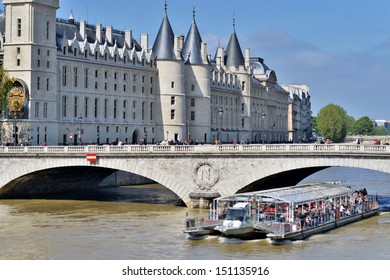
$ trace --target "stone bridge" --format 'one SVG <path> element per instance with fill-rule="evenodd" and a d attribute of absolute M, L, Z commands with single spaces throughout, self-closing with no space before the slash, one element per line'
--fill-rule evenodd
<path fill-rule="evenodd" d="M 76 190 L 87 188 L 96 188 L 103 179 L 118 170 L 125 171 L 148 178 L 164 186 L 174 192 L 189 207 L 207 207 L 210 200 L 216 197 L 242 192 L 293 185 L 317 171 L 334 166 L 353 167 L 369 169 L 390 173 L 390 146 L 382 145 L 365 145 L 343 144 L 338 145 L 292 144 L 267 145 L 207 145 L 185 146 L 142 146 L 138 145 L 120 146 L 52 146 L 0 147 L 0 197 L 7 198 Z"/>

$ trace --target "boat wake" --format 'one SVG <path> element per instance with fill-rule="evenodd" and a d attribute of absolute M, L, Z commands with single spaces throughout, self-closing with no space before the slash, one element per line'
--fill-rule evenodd
<path fill-rule="evenodd" d="M 220 237 L 216 235 L 211 235 L 197 236 L 193 236 L 190 235 L 186 236 L 186 239 L 189 240 L 202 240 L 215 239 Z"/>

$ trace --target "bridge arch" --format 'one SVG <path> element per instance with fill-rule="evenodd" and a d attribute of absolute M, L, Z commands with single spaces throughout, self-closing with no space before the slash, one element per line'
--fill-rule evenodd
<path fill-rule="evenodd" d="M 352 156 L 348 157 L 329 156 L 324 158 L 310 157 L 303 157 L 292 156 L 284 158 L 278 162 L 271 163 L 274 160 L 269 160 L 266 167 L 262 160 L 251 160 L 251 165 L 255 168 L 249 169 L 246 167 L 247 172 L 232 179 L 230 192 L 237 193 L 288 186 L 297 184 L 305 178 L 321 170 L 332 167 L 344 167 L 359 168 L 383 172 L 390 174 L 390 163 L 388 157 L 378 158 L 369 160 L 361 157 L 356 157 Z"/>
<path fill-rule="evenodd" d="M 188 191 L 183 191 L 184 188 L 181 183 L 172 178 L 172 174 L 165 174 L 162 172 L 153 172 L 141 163 L 133 164 L 137 162 L 126 164 L 127 160 L 123 158 L 121 160 L 105 161 L 98 165 L 92 165 L 86 162 L 84 157 L 70 160 L 66 158 L 58 161 L 52 161 L 45 158 L 39 158 L 34 160 L 34 164 L 24 164 L 19 159 L 18 163 L 11 163 L 12 167 L 8 168 L 13 172 L 6 172 L 6 176 L 1 175 L 0 184 L 0 197 L 14 197 L 22 195 L 27 196 L 39 193 L 53 193 L 57 191 L 68 191 L 94 188 L 106 177 L 119 170 L 141 176 L 154 181 L 159 184 L 165 187 L 174 193 L 185 203 L 189 201 Z"/>

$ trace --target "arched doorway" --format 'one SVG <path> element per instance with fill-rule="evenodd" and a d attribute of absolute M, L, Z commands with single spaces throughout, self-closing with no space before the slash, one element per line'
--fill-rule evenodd
<path fill-rule="evenodd" d="M 138 135 L 138 130 L 136 130 L 133 132 L 132 139 L 132 144 L 137 144 L 138 143 L 138 139 L 139 133 Z"/>

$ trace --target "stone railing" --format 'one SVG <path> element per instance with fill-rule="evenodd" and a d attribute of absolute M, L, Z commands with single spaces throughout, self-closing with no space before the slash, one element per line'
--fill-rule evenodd
<path fill-rule="evenodd" d="M 0 154 L 35 154 L 44 153 L 63 154 L 110 153 L 285 153 L 313 153 L 318 152 L 341 153 L 390 153 L 390 145 L 365 145 L 343 144 L 257 144 L 251 145 L 176 145 L 166 146 L 160 145 L 135 145 L 113 146 L 106 145 L 100 146 L 93 145 L 87 146 L 0 146 Z"/>

